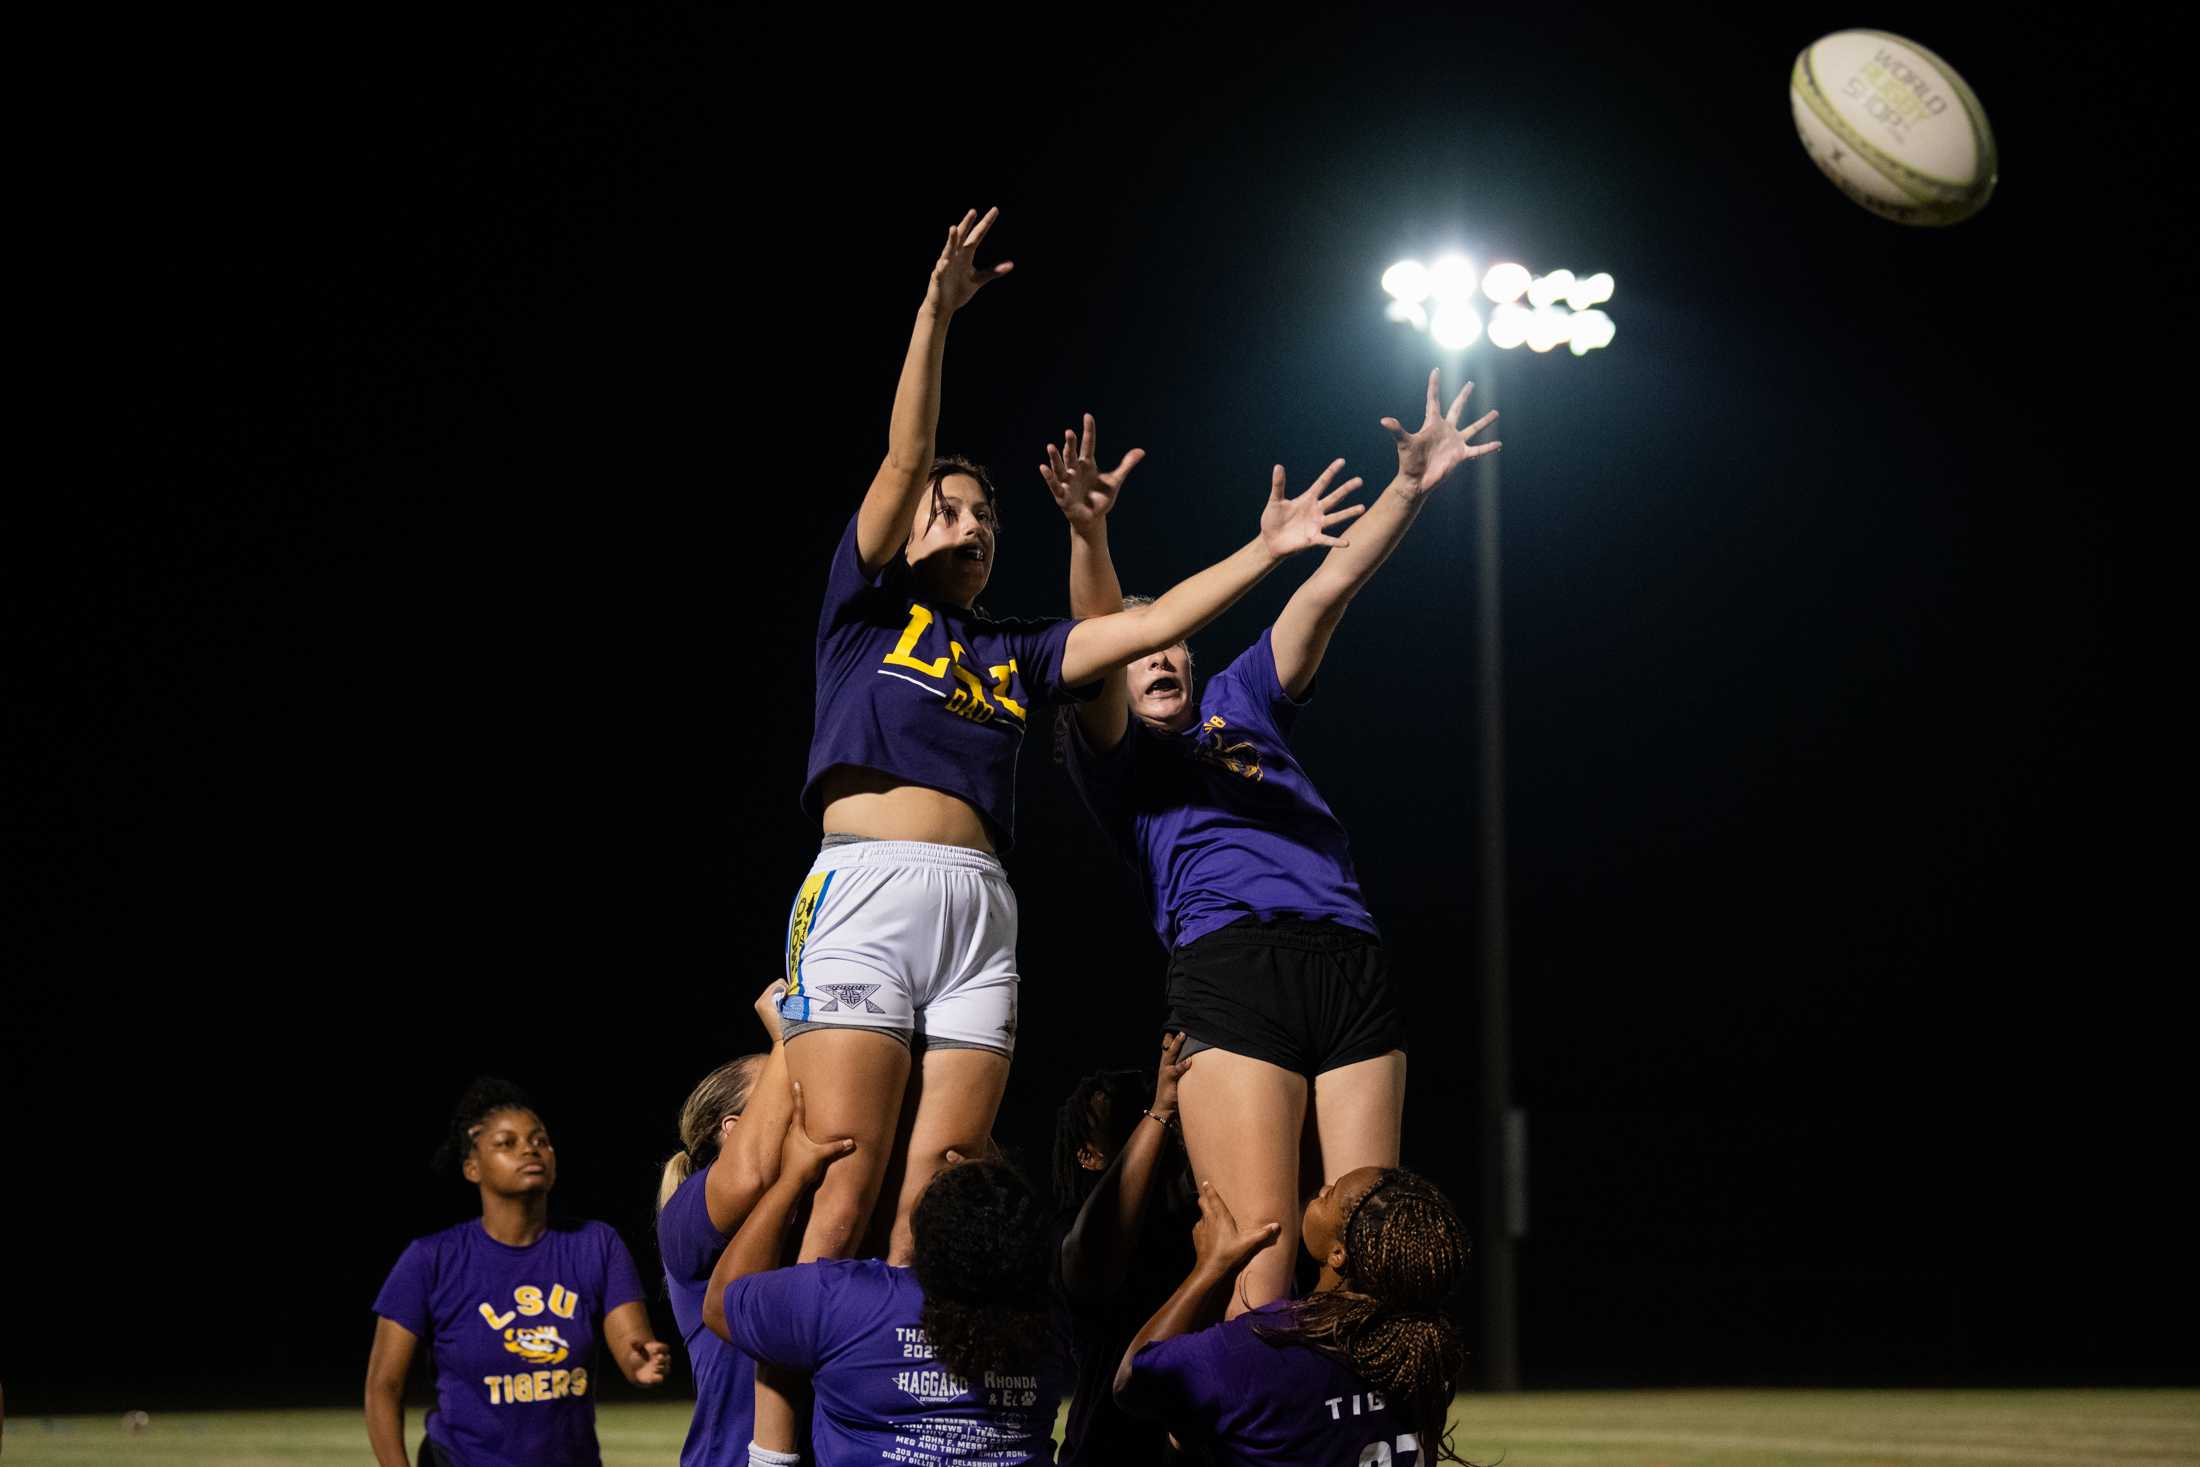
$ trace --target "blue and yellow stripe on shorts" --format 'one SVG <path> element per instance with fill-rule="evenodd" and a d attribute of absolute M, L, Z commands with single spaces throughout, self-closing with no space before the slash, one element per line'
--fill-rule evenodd
<path fill-rule="evenodd" d="M 802 961 L 811 927 L 835 873 L 828 871 L 812 873 L 800 887 L 790 912 L 785 951 L 785 975 L 787 986 L 781 1005 L 782 1018 L 805 1023 L 810 1017 L 810 999 L 803 987 Z"/>

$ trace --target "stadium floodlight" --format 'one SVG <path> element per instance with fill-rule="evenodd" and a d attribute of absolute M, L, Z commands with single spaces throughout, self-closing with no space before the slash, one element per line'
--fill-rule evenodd
<path fill-rule="evenodd" d="M 1524 267 L 1515 263 L 1505 262 L 1493 265 L 1483 278 L 1482 289 L 1489 300 L 1500 305 L 1516 302 L 1528 289 L 1533 276 Z"/>
<path fill-rule="evenodd" d="M 1505 821 L 1505 779 L 1500 572 L 1499 455 L 1475 459 L 1475 653 L 1478 798 L 1475 802 L 1480 1046 L 1476 1126 L 1482 1145 L 1482 1229 L 1477 1241 L 1482 1287 L 1482 1379 L 1500 1391 L 1519 1389 L 1516 1239 L 1526 1234 L 1527 1121 L 1512 1101 Z M 1485 336 L 1491 349 L 1471 374 L 1479 381 L 1472 412 L 1497 407 L 1496 353 L 1523 347 L 1544 356 L 1565 344 L 1577 358 L 1611 343 L 1616 326 L 1601 306 L 1614 296 L 1613 276 L 1602 272 L 1580 277 L 1565 269 L 1535 277 L 1523 264 L 1499 260 L 1478 279 L 1465 255 L 1449 252 L 1428 265 L 1401 259 L 1382 274 L 1387 318 L 1424 333 L 1444 350 L 1463 354 Z M 1477 304 L 1485 298 L 1491 307 L 1486 327 Z"/>
<path fill-rule="evenodd" d="M 1429 269 L 1431 290 L 1439 304 L 1464 303 L 1471 301 L 1476 291 L 1477 278 L 1471 262 L 1463 254 L 1451 253 L 1438 258 Z"/>
<path fill-rule="evenodd" d="M 1574 276 L 1569 270 L 1558 270 L 1532 280 L 1527 292 L 1527 298 L 1531 306 L 1539 308 L 1549 307 L 1565 297 L 1574 285 Z"/>
<path fill-rule="evenodd" d="M 1449 350 L 1462 350 L 1472 345 L 1482 332 L 1482 322 L 1476 309 L 1467 300 L 1442 300 L 1429 320 L 1429 333 L 1437 343 Z"/>
<path fill-rule="evenodd" d="M 1614 291 L 1614 278 L 1608 273 L 1601 272 L 1575 282 L 1565 296 L 1565 301 L 1569 308 L 1576 312 L 1585 311 L 1610 300 Z"/>
<path fill-rule="evenodd" d="M 1610 317 L 1601 310 L 1589 309 L 1574 313 L 1571 320 L 1570 351 L 1577 357 L 1610 344 L 1616 333 L 1616 328 Z"/>
<path fill-rule="evenodd" d="M 1426 300 L 1431 292 L 1430 272 L 1416 260 L 1400 260 L 1388 268 L 1381 278 L 1381 286 L 1396 302 L 1417 305 Z M 1394 315 L 1391 319 L 1402 320 L 1406 318 Z"/>
<path fill-rule="evenodd" d="M 1528 334 L 1528 324 L 1531 312 L 1513 301 L 1496 306 L 1489 320 L 1487 334 L 1491 345 L 1503 349 L 1515 349 L 1526 342 Z"/>
<path fill-rule="evenodd" d="M 1429 330 L 1429 317 L 1423 306 L 1416 301 L 1401 298 L 1392 300 L 1386 310 L 1386 317 L 1393 321 L 1411 325 L 1417 330 Z"/>

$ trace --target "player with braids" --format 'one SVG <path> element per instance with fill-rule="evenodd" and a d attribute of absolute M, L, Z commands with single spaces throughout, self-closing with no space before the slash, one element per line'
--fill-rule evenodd
<path fill-rule="evenodd" d="M 427 1417 L 422 1467 L 592 1467 L 600 1461 L 595 1432 L 593 1380 L 596 1341 L 602 1337 L 623 1374 L 637 1386 L 659 1386 L 666 1378 L 670 1349 L 653 1338 L 633 1258 L 607 1223 L 552 1221 L 547 1208 L 557 1177 L 557 1154 L 530 1099 L 510 1082 L 484 1077 L 467 1088 L 455 1110 L 436 1165 L 478 1187 L 481 1215 L 409 1244 L 373 1303 L 378 1322 L 368 1367 L 365 1405 L 369 1440 L 380 1467 L 406 1467 L 402 1398 L 405 1379 L 420 1341 L 430 1340 L 439 1404 Z"/>
<path fill-rule="evenodd" d="M 703 1320 L 713 1332 L 763 1365 L 810 1378 L 815 1398 L 814 1457 L 820 1464 L 979 1458 L 996 1467 L 1054 1461 L 1051 1428 L 1069 1377 L 1067 1350 L 1052 1295 L 1053 1245 L 1044 1198 L 1005 1160 L 949 1160 L 922 1192 L 912 1216 L 913 1264 L 904 1268 L 882 1260 L 827 1260 L 776 1267 L 788 1223 L 828 1169 L 857 1148 L 852 1138 L 813 1142 L 804 1123 L 803 1088 L 797 1085 L 778 1175 L 728 1244 L 712 1277 Z"/>
<path fill-rule="evenodd" d="M 1241 1228 L 1211 1182 L 1202 1186 L 1200 1223 L 1194 1229 L 1195 1264 L 1185 1281 L 1132 1341 L 1116 1373 L 1116 1396 L 1125 1409 L 1163 1422 L 1185 1445 L 1205 1444 L 1219 1467 L 1389 1463 L 1402 1454 L 1459 1462 L 1445 1419 L 1464 1372 L 1465 1352 L 1445 1304 L 1464 1276 L 1470 1245 L 1453 1205 L 1428 1181 L 1403 1169 L 1366 1167 L 1326 1185 L 1304 1210 L 1301 1242 L 1320 1266 L 1316 1289 L 1303 1299 L 1278 1301 L 1212 1326 L 1236 1273 L 1279 1231 L 1272 1222 Z"/>
<path fill-rule="evenodd" d="M 776 1177 L 791 1096 L 776 1004 L 784 983 L 774 982 L 759 996 L 754 1007 L 774 1043 L 769 1054 L 747 1054 L 716 1068 L 699 1083 L 683 1105 L 678 1123 L 682 1149 L 665 1162 L 658 1192 L 657 1234 L 671 1308 L 693 1364 L 697 1403 L 680 1457 L 681 1467 L 739 1467 L 750 1460 L 756 1398 L 753 1362 L 703 1327 L 703 1302 L 712 1273 L 729 1239 Z"/>

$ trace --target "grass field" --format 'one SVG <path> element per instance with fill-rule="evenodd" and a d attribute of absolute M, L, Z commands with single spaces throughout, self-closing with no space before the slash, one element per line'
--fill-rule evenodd
<path fill-rule="evenodd" d="M 1734 1391 L 1565 1393 L 1462 1397 L 1455 1407 L 1456 1445 L 1471 1461 L 1516 1467 L 1776 1467 L 2078 1467 L 2082 1464 L 2200 1464 L 2200 1391 L 1816 1392 Z M 11 1467 L 265 1467 L 370 1461 L 357 1410 L 162 1414 L 141 1435 L 126 1434 L 119 1417 L 10 1418 L 0 1459 Z M 605 1406 L 598 1421 L 605 1467 L 666 1467 L 674 1462 L 689 1418 L 685 1404 Z M 408 1421 L 417 1442 L 418 1413 Z"/>

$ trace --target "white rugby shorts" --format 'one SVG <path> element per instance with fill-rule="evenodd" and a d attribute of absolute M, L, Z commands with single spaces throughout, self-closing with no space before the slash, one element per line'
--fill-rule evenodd
<path fill-rule="evenodd" d="M 1017 903 L 1000 861 L 992 855 L 960 847 L 919 842 L 862 841 L 823 848 L 795 900 L 788 923 L 785 953 L 786 992 L 779 1005 L 784 1035 L 790 1040 L 814 1026 L 873 1028 L 933 1048 L 979 1048 L 1012 1055 L 1017 1021 Z"/>

